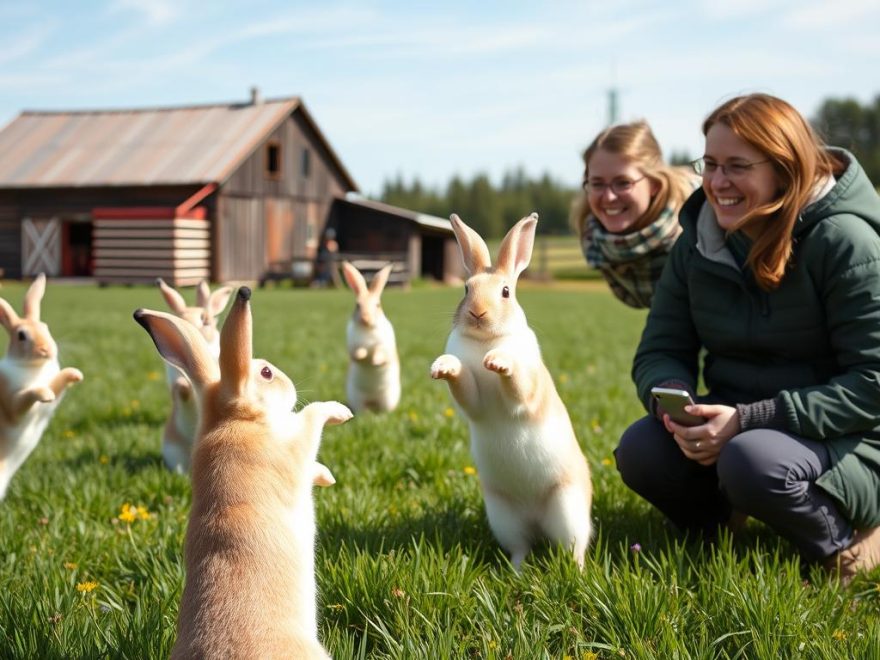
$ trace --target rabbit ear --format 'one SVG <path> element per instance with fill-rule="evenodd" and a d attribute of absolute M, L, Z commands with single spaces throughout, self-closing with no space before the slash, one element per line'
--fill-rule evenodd
<path fill-rule="evenodd" d="M 35 321 L 39 321 L 40 317 L 40 304 L 45 292 L 45 288 L 46 278 L 44 273 L 40 273 L 33 282 L 26 293 L 23 304 L 23 314 L 24 318 Z"/>
<path fill-rule="evenodd" d="M 499 251 L 497 267 L 517 277 L 528 266 L 532 253 L 538 217 L 538 213 L 533 213 L 515 224 L 509 231 L 503 240 Z"/>
<path fill-rule="evenodd" d="M 134 319 L 148 332 L 163 359 L 184 372 L 193 384 L 200 388 L 219 379 L 220 375 L 217 363 L 211 354 L 205 339 L 194 326 L 171 314 L 139 308 L 134 314 Z"/>
<path fill-rule="evenodd" d="M 182 314 L 185 310 L 187 306 L 183 297 L 173 288 L 166 284 L 162 278 L 157 278 L 156 281 L 167 304 L 171 310 L 178 314 Z"/>
<path fill-rule="evenodd" d="M 232 286 L 224 286 L 211 293 L 206 307 L 213 318 L 220 314 L 224 310 L 233 291 Z"/>
<path fill-rule="evenodd" d="M 362 274 L 349 261 L 344 261 L 342 265 L 344 277 L 349 286 L 355 293 L 359 295 L 368 291 L 368 288 L 365 280 Z"/>
<path fill-rule="evenodd" d="M 380 295 L 386 285 L 393 268 L 393 264 L 388 264 L 381 269 L 373 278 L 370 284 L 370 292 L 376 296 Z"/>
<path fill-rule="evenodd" d="M 15 311 L 9 303 L 1 297 L 0 299 L 0 323 L 7 331 L 11 333 L 13 329 L 20 321 L 20 319 Z"/>
<path fill-rule="evenodd" d="M 450 218 L 454 232 L 460 248 L 464 265 L 469 275 L 488 269 L 491 264 L 488 248 L 484 240 L 472 229 L 465 224 L 457 214 L 452 214 Z"/>
<path fill-rule="evenodd" d="M 200 307 L 207 308 L 211 293 L 207 280 L 201 280 L 198 285 L 196 291 L 196 304 Z"/>
<path fill-rule="evenodd" d="M 247 287 L 240 287 L 232 307 L 224 322 L 220 337 L 221 350 L 220 355 L 220 371 L 223 387 L 235 394 L 243 392 L 249 379 L 252 356 L 252 315 L 249 303 L 252 291 Z"/>

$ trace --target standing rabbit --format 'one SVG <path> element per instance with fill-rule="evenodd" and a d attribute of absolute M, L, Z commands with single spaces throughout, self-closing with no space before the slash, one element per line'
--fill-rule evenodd
<path fill-rule="evenodd" d="M 198 421 L 198 412 L 190 383 L 176 368 L 168 365 L 165 370 L 171 394 L 172 410 L 163 430 L 162 445 L 163 461 L 170 470 L 180 473 L 187 473 L 190 467 L 192 447 Z M 232 286 L 222 286 L 212 293 L 207 282 L 203 280 L 197 287 L 197 306 L 188 306 L 182 295 L 158 277 L 156 281 L 168 306 L 177 316 L 193 325 L 204 337 L 214 358 L 219 356 L 220 347 L 217 317 L 225 308 L 232 293 Z"/>
<path fill-rule="evenodd" d="M 347 344 L 350 361 L 347 379 L 347 395 L 349 405 L 356 411 L 386 412 L 394 410 L 399 402 L 401 390 L 400 381 L 400 367 L 393 327 L 382 310 L 380 298 L 392 269 L 390 264 L 382 268 L 374 277 L 369 287 L 361 273 L 350 262 L 343 262 L 343 276 L 356 297 L 356 305 L 347 327 Z"/>
<path fill-rule="evenodd" d="M 464 297 L 456 311 L 445 354 L 437 358 L 431 366 L 431 377 L 446 380 L 457 407 L 470 426 L 472 454 L 478 469 L 490 528 L 518 571 L 535 538 L 542 535 L 571 549 L 580 568 L 591 536 L 591 509 L 592 487 L 589 467 L 576 439 L 568 414 L 541 356 L 538 343 L 515 296 L 516 281 L 530 261 L 538 217 L 535 213 L 519 221 L 508 233 L 500 246 L 497 265 L 492 269 L 488 249 L 482 238 L 453 213 L 451 220 L 468 275 Z"/>
<path fill-rule="evenodd" d="M 192 504 L 185 545 L 186 579 L 180 608 L 178 637 L 171 658 L 255 657 L 329 658 L 317 638 L 316 589 L 314 571 L 315 522 L 311 490 L 317 453 L 324 424 L 340 424 L 351 418 L 350 410 L 338 402 L 315 402 L 294 414 L 297 392 L 289 378 L 269 362 L 252 358 L 252 320 L 249 289 L 241 287 L 221 331 L 219 360 L 213 356 L 203 336 L 191 325 L 170 314 L 145 310 L 135 311 L 134 318 L 147 330 L 164 359 L 187 374 L 200 404 L 201 417 L 192 460 Z"/>
<path fill-rule="evenodd" d="M 58 350 L 46 324 L 40 321 L 40 304 L 45 291 L 46 275 L 40 274 L 26 292 L 23 305 L 24 317 L 20 318 L 6 300 L 0 298 L 0 323 L 11 336 L 6 356 L 0 362 L 0 501 L 4 498 L 10 480 L 36 446 L 68 386 L 83 380 L 83 374 L 76 368 L 60 368 L 57 355 Z"/>

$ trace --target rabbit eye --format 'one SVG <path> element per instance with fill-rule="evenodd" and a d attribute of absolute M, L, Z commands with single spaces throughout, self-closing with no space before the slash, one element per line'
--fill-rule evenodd
<path fill-rule="evenodd" d="M 261 371 L 260 373 L 263 378 L 267 380 L 272 380 L 273 374 L 272 370 L 267 366 L 264 366 Z"/>
<path fill-rule="evenodd" d="M 27 339 L 27 333 L 23 330 L 18 330 L 17 334 L 19 341 L 26 341 Z"/>
<path fill-rule="evenodd" d="M 509 288 L 508 286 L 504 286 L 502 290 L 502 297 L 505 298 L 509 298 L 510 294 Z"/>

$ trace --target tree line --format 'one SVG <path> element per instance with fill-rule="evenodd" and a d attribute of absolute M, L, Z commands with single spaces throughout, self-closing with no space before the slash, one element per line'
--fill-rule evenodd
<path fill-rule="evenodd" d="M 384 182 L 380 199 L 385 203 L 445 218 L 454 211 L 485 237 L 498 238 L 524 215 L 534 210 L 540 213 L 539 234 L 569 234 L 569 212 L 578 189 L 556 181 L 547 173 L 535 180 L 529 178 L 522 167 L 504 173 L 499 186 L 493 185 L 487 174 L 479 174 L 467 181 L 458 176 L 453 177 L 444 190 L 435 190 L 424 186 L 417 177 L 407 184 L 399 174 L 394 180 Z M 880 94 L 865 106 L 853 98 L 824 100 L 811 122 L 826 143 L 848 149 L 855 155 L 874 184 L 880 186 Z M 687 152 L 675 151 L 668 159 L 673 164 L 684 164 L 693 159 Z"/>

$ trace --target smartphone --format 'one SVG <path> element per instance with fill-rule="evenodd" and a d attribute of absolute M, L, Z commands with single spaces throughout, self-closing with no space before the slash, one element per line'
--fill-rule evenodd
<path fill-rule="evenodd" d="M 694 402 L 686 390 L 670 388 L 654 387 L 650 392 L 661 408 L 669 415 L 671 419 L 679 424 L 689 426 L 694 426 L 703 424 L 707 421 L 705 418 L 688 413 L 684 411 L 684 407 L 688 405 L 693 405 Z"/>

